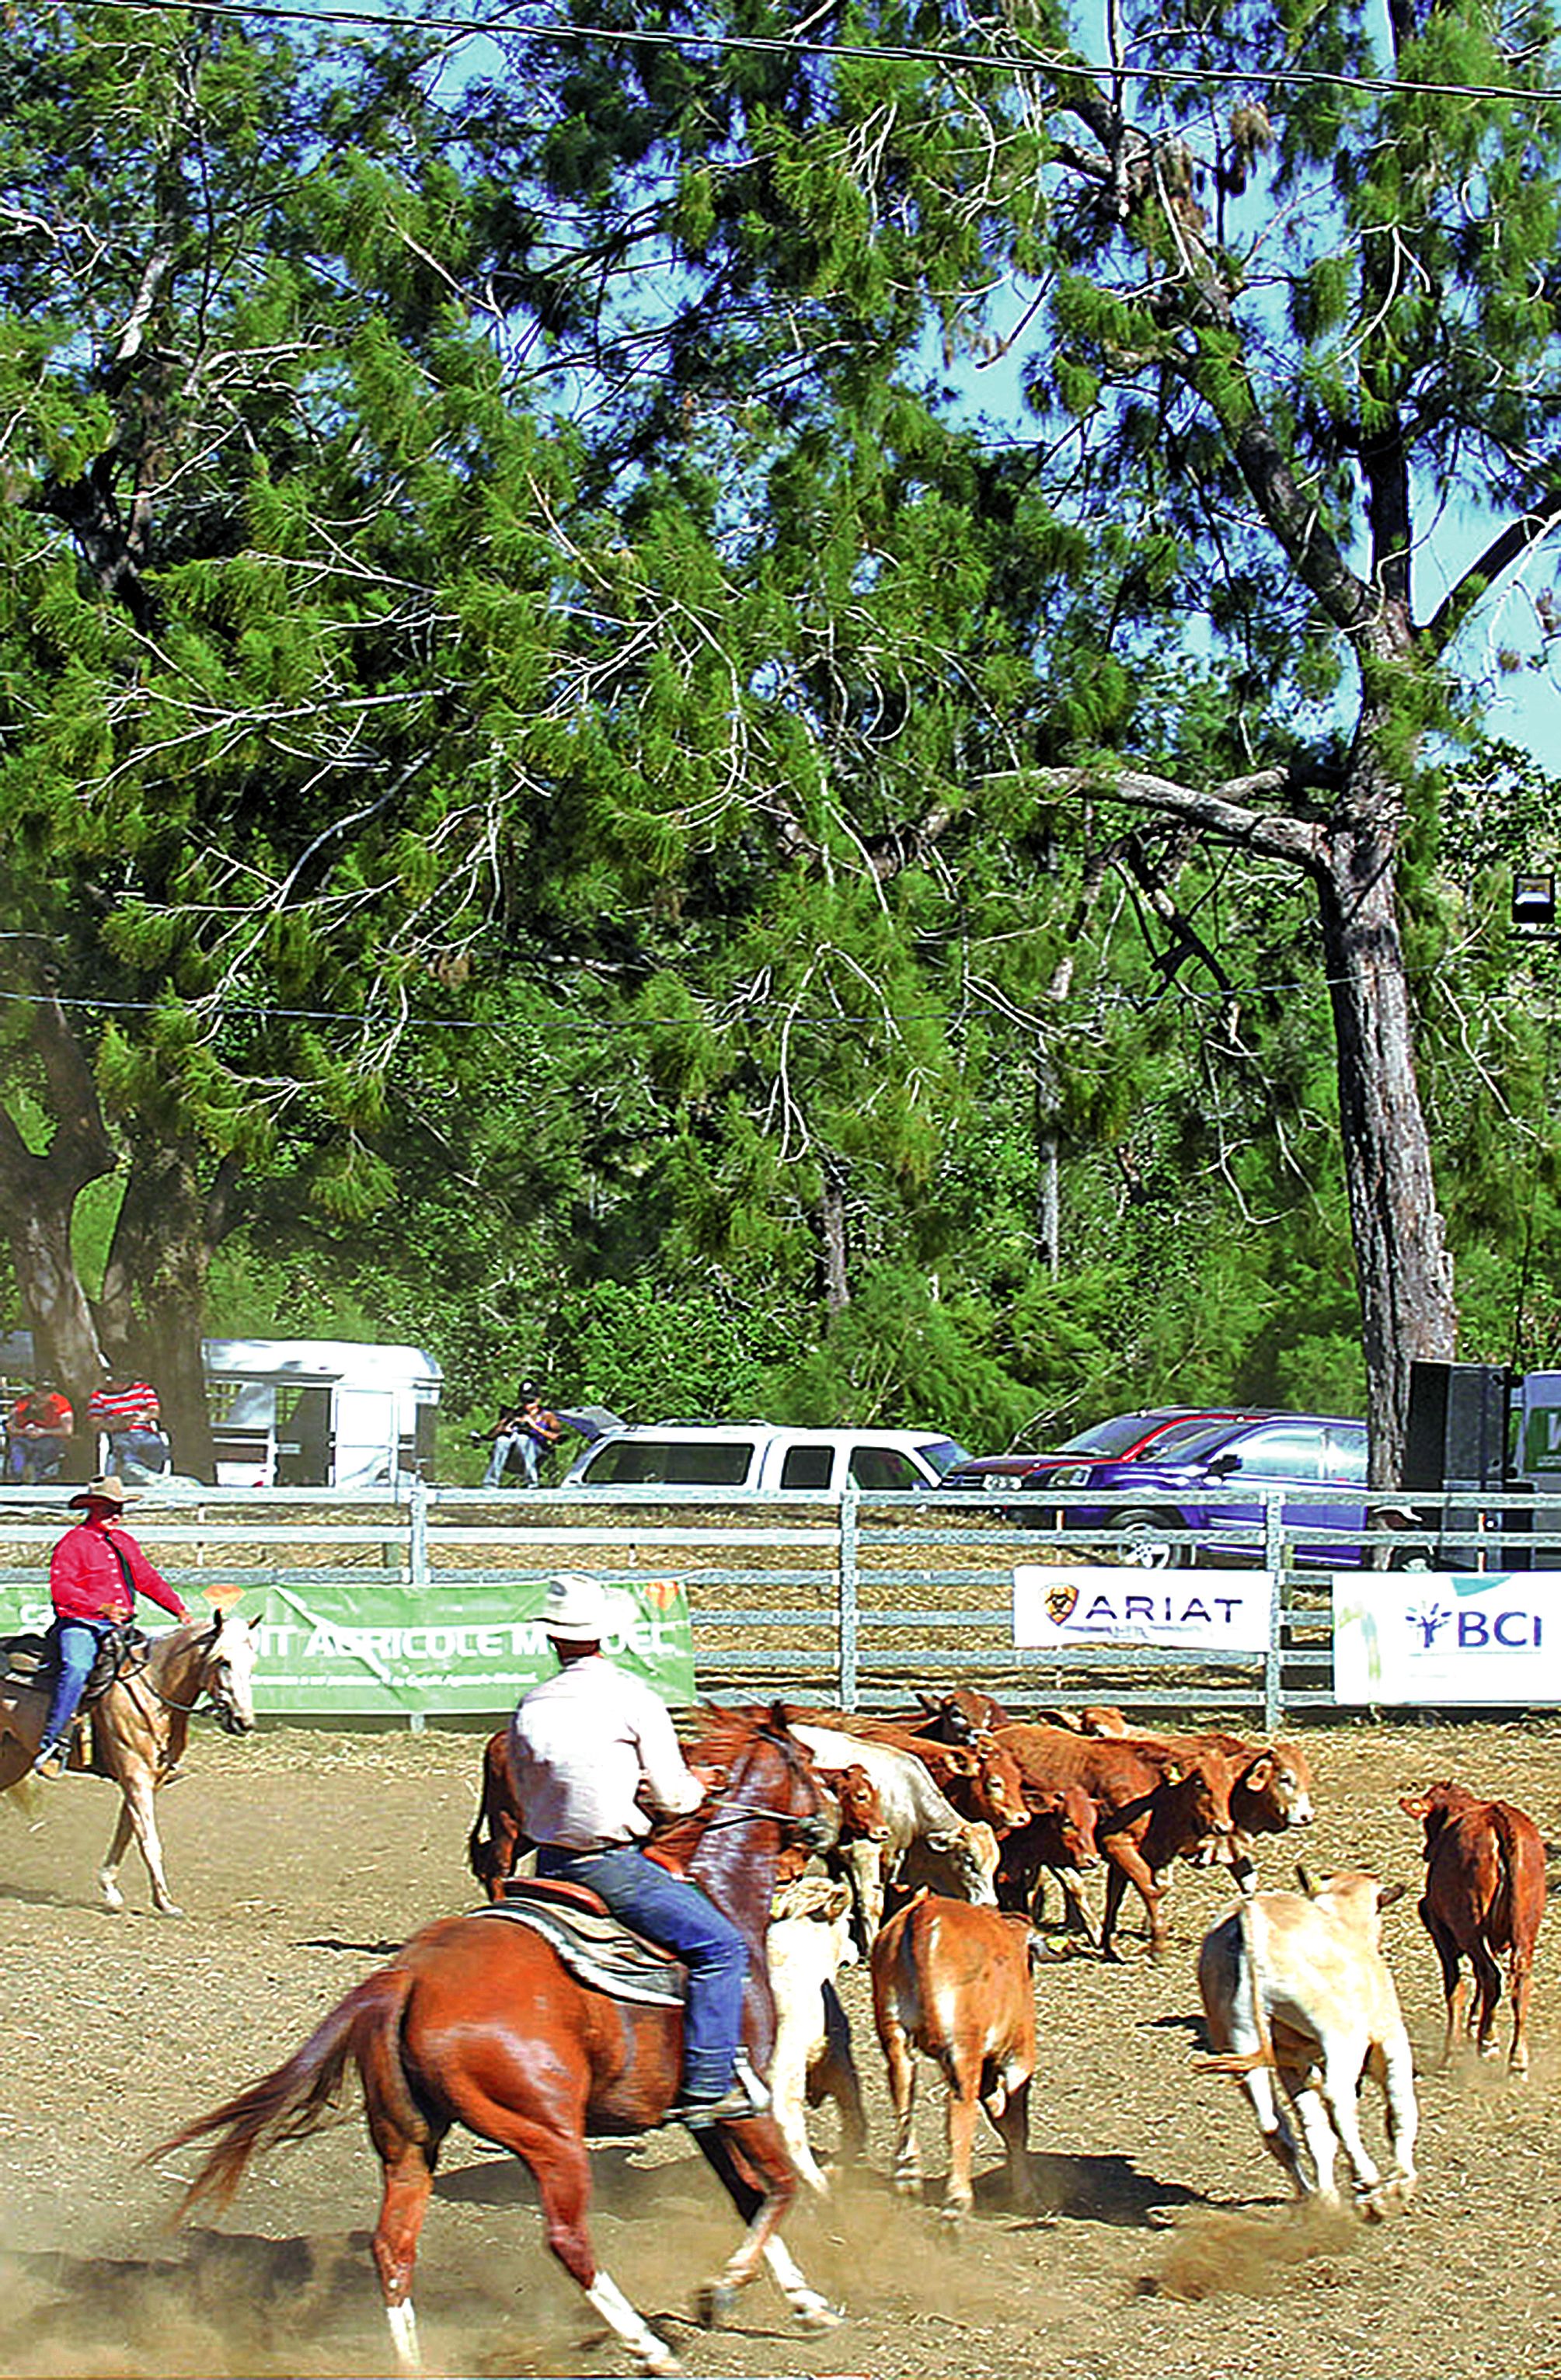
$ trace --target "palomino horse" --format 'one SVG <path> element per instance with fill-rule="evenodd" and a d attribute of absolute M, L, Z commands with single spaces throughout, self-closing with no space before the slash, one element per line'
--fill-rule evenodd
<path fill-rule="evenodd" d="M 202 1700 L 209 1700 L 225 1730 L 234 1734 L 250 1731 L 255 1723 L 252 1692 L 256 1626 L 228 1607 L 237 1589 L 210 1590 L 217 1608 L 211 1621 L 181 1624 L 152 1638 L 143 1662 L 128 1666 L 96 1702 L 92 1714 L 96 1763 L 119 1787 L 121 1804 L 114 1835 L 97 1878 L 105 1908 L 117 1912 L 126 1906 L 116 1878 L 133 1835 L 150 1876 L 154 1909 L 163 1915 L 182 1914 L 168 1889 L 154 1813 L 154 1793 L 173 1772 L 185 1749 L 190 1714 Z M 0 1686 L 0 1791 L 25 1780 L 38 1746 L 47 1706 L 47 1687 Z"/>
<path fill-rule="evenodd" d="M 220 2135 L 184 2195 L 181 2215 L 206 2197 L 226 2204 L 256 2152 L 309 2133 L 330 2118 L 344 2071 L 356 2065 L 384 2182 L 372 2249 L 401 2371 L 421 2370 L 411 2290 L 416 2252 L 441 2143 L 455 2122 L 514 2152 L 531 2170 L 540 2196 L 548 2246 L 647 2374 L 677 2374 L 678 2362 L 596 2261 L 587 2225 L 591 2181 L 586 2136 L 637 2134 L 665 2119 L 679 2080 L 682 2010 L 618 2000 L 578 1980 L 546 1939 L 497 1909 L 434 1922 L 348 1994 L 287 2062 L 152 2152 L 154 2156 L 213 2134 Z M 787 1833 L 824 1843 L 836 1824 L 829 1796 L 777 1714 L 759 1719 L 705 1708 L 690 1758 L 726 1772 L 718 1793 L 698 1812 L 660 1830 L 657 1842 L 742 1929 L 751 1955 L 743 2034 L 754 2066 L 768 2067 L 775 2022 L 763 1951 L 776 1860 Z M 748 2228 L 719 2277 L 699 2292 L 701 2319 L 718 2321 L 735 2291 L 766 2263 L 804 2329 L 830 2328 L 841 2318 L 806 2281 L 777 2233 L 798 2185 L 779 2129 L 768 2112 L 701 2128 L 693 2135 Z"/>

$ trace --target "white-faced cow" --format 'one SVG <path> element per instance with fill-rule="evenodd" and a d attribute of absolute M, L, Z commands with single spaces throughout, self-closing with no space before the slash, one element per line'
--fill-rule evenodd
<path fill-rule="evenodd" d="M 1266 1891 L 1247 1898 L 1203 1937 L 1197 1976 L 1214 2058 L 1201 2061 L 1204 2070 L 1239 2076 L 1257 2118 L 1264 2144 L 1289 2175 L 1298 2194 L 1334 2203 L 1335 2147 L 1342 2145 L 1354 2178 L 1357 2203 L 1372 2216 L 1409 2199 L 1415 2186 L 1414 2146 L 1418 2124 L 1410 2047 L 1392 1978 L 1381 1949 L 1381 1911 L 1403 1892 L 1360 1871 L 1335 1875 L 1307 1895 Z M 1366 2149 L 1360 2124 L 1359 2088 L 1368 2071 L 1384 2089 L 1393 2168 L 1385 2180 Z M 1274 2086 L 1277 2076 L 1299 2121 L 1311 2172 Z"/>

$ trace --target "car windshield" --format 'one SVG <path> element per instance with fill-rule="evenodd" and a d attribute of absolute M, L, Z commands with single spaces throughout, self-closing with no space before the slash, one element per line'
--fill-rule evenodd
<path fill-rule="evenodd" d="M 1152 1462 L 1179 1457 L 1187 1451 L 1199 1449 L 1205 1440 L 1222 1439 L 1231 1427 L 1231 1417 L 1227 1415 L 1213 1422 L 1208 1415 L 1191 1415 L 1154 1437 L 1152 1443 L 1143 1449 L 1143 1460 Z"/>
<path fill-rule="evenodd" d="M 1108 1457 L 1119 1456 L 1139 1443 L 1154 1426 L 1153 1413 L 1138 1412 L 1113 1416 L 1064 1440 L 1057 1451 L 1066 1453 L 1084 1453 Z M 1200 1429 L 1209 1427 L 1205 1417 L 1194 1417 Z"/>
<path fill-rule="evenodd" d="M 956 1466 L 974 1460 L 969 1451 L 950 1439 L 934 1439 L 918 1441 L 918 1451 L 930 1463 L 940 1478 Z"/>

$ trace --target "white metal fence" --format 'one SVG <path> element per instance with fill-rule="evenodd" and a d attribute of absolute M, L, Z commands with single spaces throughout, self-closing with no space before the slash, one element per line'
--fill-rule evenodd
<path fill-rule="evenodd" d="M 1146 1711 L 1253 1713 L 1271 1732 L 1291 1715 L 1334 1712 L 1329 1568 L 1358 1557 L 1361 1538 L 1307 1518 L 1329 1492 L 1289 1489 L 1266 1496 L 1257 1562 L 1272 1580 L 1271 1640 L 1262 1654 L 1198 1653 L 1150 1646 L 1103 1645 L 1059 1656 L 1015 1647 L 1012 1596 L 1015 1565 L 1131 1558 L 1173 1565 L 1210 1555 L 1211 1537 L 1160 1528 L 1149 1544 L 1129 1530 L 1079 1532 L 1067 1526 L 1069 1497 L 1047 1498 L 1044 1526 L 1020 1525 L 995 1498 L 976 1493 L 750 1495 L 739 1491 L 662 1490 L 643 1504 L 592 1492 L 456 1490 L 416 1482 L 393 1501 L 370 1490 L 148 1491 L 130 1519 L 152 1560 L 188 1597 L 215 1579 L 284 1594 L 306 1611 L 311 1589 L 396 1589 L 428 1622 L 457 1626 L 466 1604 L 493 1611 L 494 1592 L 564 1567 L 681 1580 L 691 1609 L 700 1692 L 720 1700 L 788 1698 L 881 1710 L 959 1683 L 983 1685 L 1019 1713 L 1102 1699 Z M 1441 1500 L 1415 1498 L 1415 1526 L 1374 1526 L 1367 1548 L 1372 1564 L 1439 1569 L 1561 1568 L 1561 1507 L 1463 1491 Z M 0 1496 L 0 1626 L 35 1625 L 45 1608 L 48 1553 L 70 1515 L 59 1488 Z M 1402 1512 L 1403 1498 L 1361 1498 L 1377 1523 Z M 492 1712 L 509 1707 L 501 1667 L 493 1677 Z M 437 1717 L 473 1716 L 470 1695 Z"/>

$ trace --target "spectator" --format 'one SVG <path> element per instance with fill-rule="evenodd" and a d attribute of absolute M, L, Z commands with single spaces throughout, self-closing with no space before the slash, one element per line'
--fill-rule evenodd
<path fill-rule="evenodd" d="M 16 1483 L 43 1485 L 52 1483 L 61 1468 L 67 1445 L 75 1431 L 72 1407 L 52 1381 L 43 1380 L 13 1404 L 7 1418 L 6 1475 Z"/>
<path fill-rule="evenodd" d="M 162 1475 L 171 1464 L 170 1442 L 161 1427 L 160 1402 L 155 1390 L 148 1383 L 110 1366 L 104 1384 L 91 1394 L 87 1418 L 94 1431 L 107 1435 L 109 1446 L 105 1473 L 127 1480 Z"/>
<path fill-rule="evenodd" d="M 557 1443 L 564 1428 L 557 1414 L 543 1405 L 536 1383 L 526 1379 L 520 1383 L 516 1404 L 502 1410 L 493 1429 L 482 1435 L 492 1440 L 493 1449 L 482 1483 L 485 1488 L 500 1488 L 512 1460 L 519 1463 L 525 1487 L 535 1488 L 539 1484 L 540 1456 Z"/>

